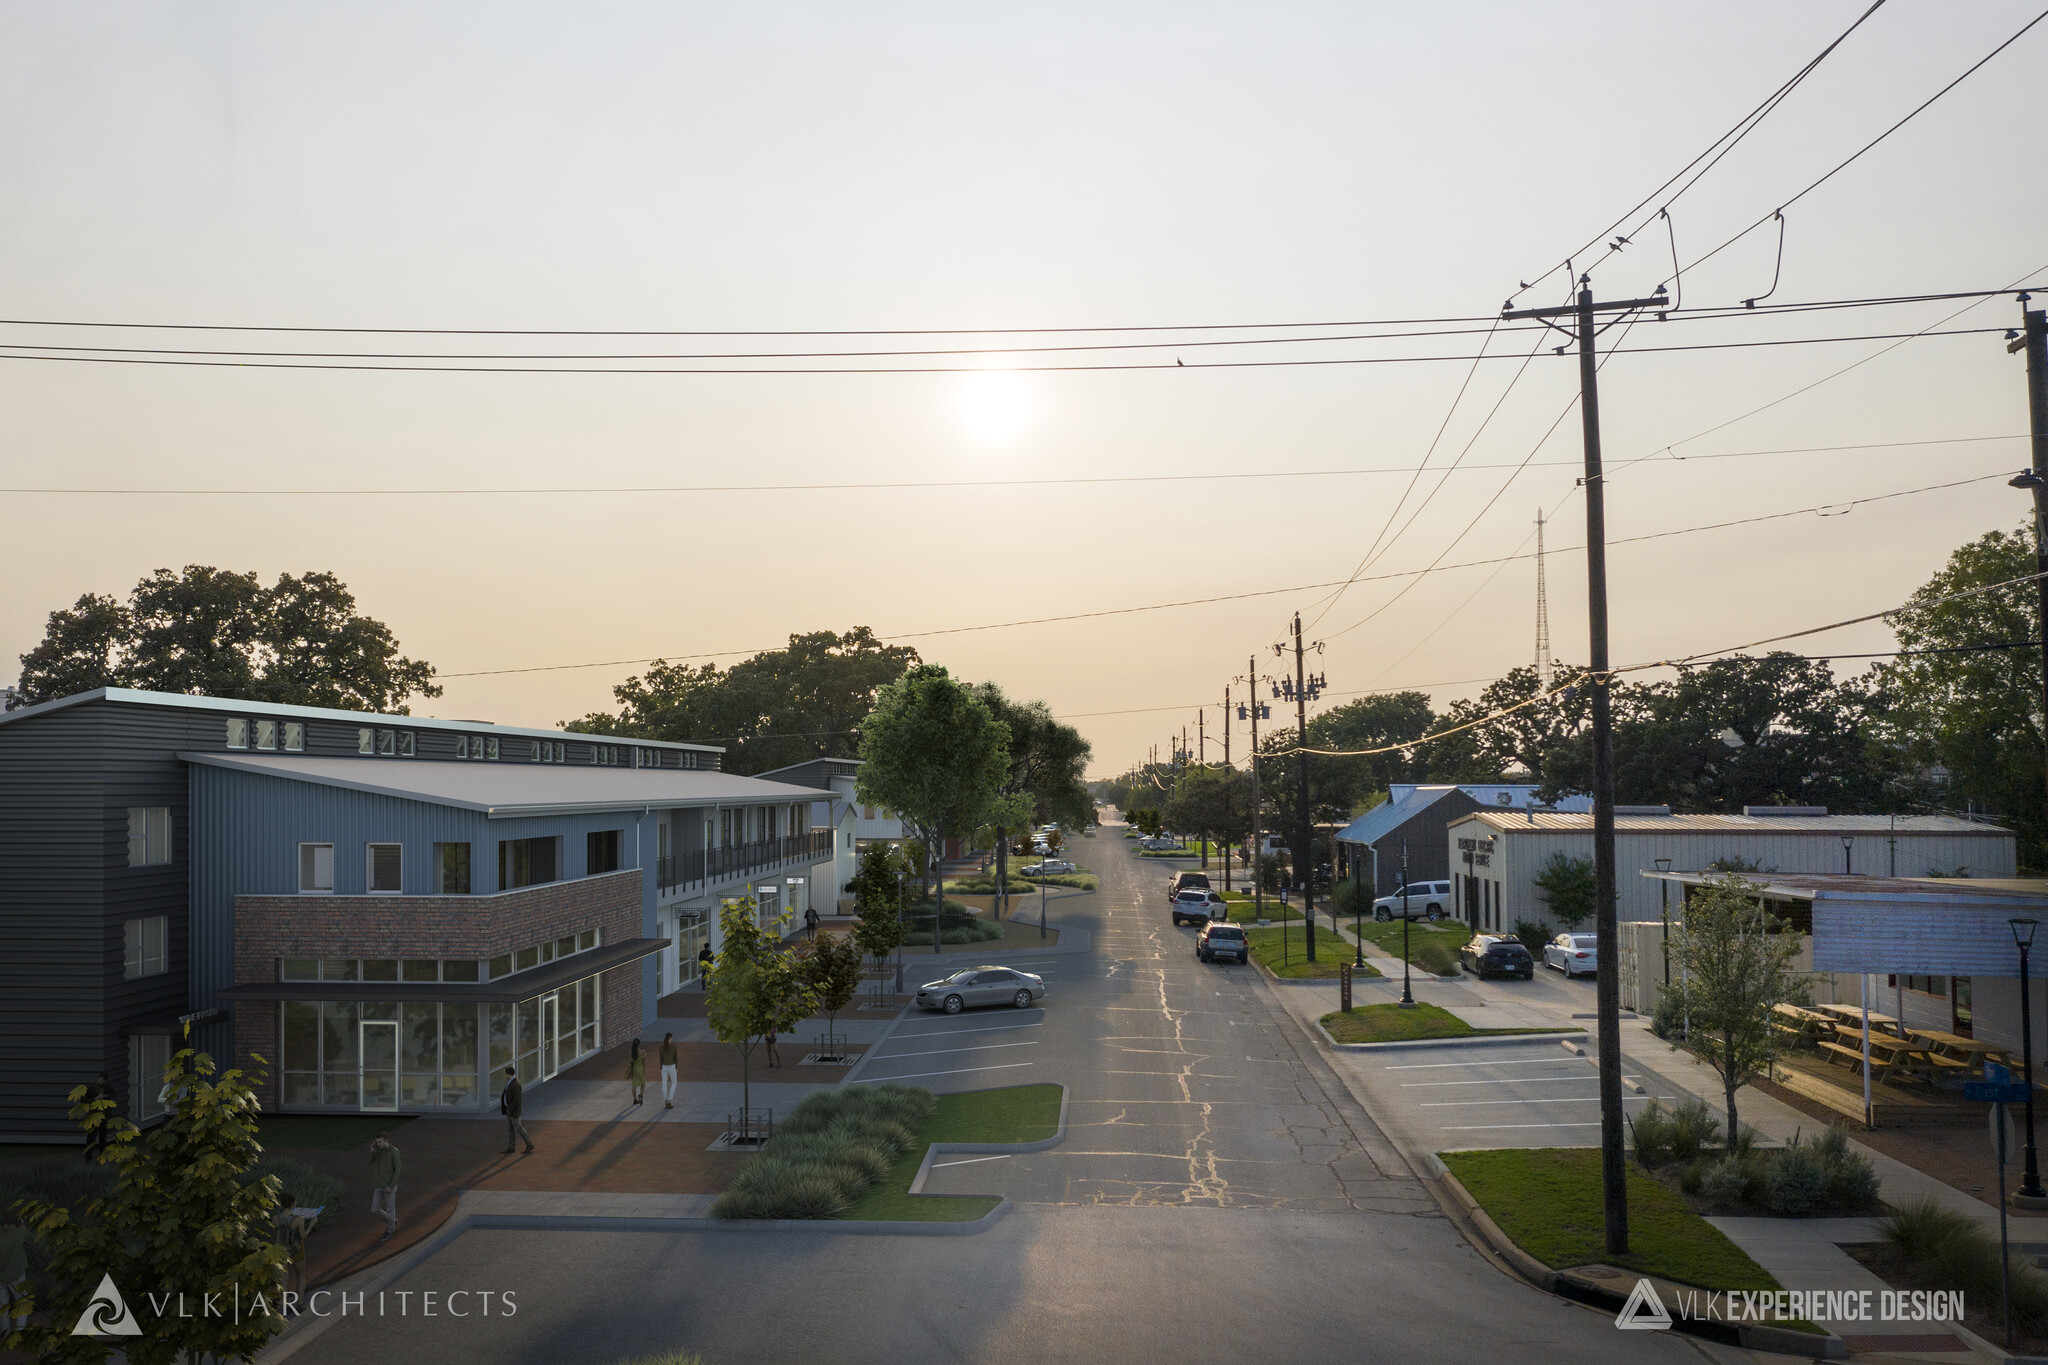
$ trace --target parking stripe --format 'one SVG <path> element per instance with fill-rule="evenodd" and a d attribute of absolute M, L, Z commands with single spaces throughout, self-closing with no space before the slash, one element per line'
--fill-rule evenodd
<path fill-rule="evenodd" d="M 1515 1124 L 1446 1127 L 1439 1130 L 1446 1132 L 1574 1128 L 1601 1127 L 1599 1120 L 1590 1122 Z"/>
<path fill-rule="evenodd" d="M 949 1028 L 906 1034 L 900 1033 L 894 1036 L 902 1038 L 941 1037 L 959 1033 L 967 1033 L 983 1031 L 1007 1031 L 1012 1029 L 1044 1026 L 1044 1020 L 1034 1022 L 1000 1026 L 981 1026 L 970 1028 Z"/>
<path fill-rule="evenodd" d="M 1600 1103 L 1600 1096 L 1590 1097 L 1578 1097 L 1440 1102 L 1425 1102 L 1418 1104 L 1417 1108 L 1444 1107 L 1476 1107 L 1506 1105 Z M 1644 1100 L 1651 1098 L 1643 1095 L 1623 1095 L 1623 1101 Z M 1661 1100 L 1669 1100 L 1675 1097 L 1654 1097 Z"/>
<path fill-rule="evenodd" d="M 961 1048 L 930 1050 L 909 1053 L 885 1054 L 879 1060 L 892 1060 L 905 1057 L 966 1052 L 980 1050 L 991 1050 L 1021 1046 L 1035 1046 L 1040 1044 L 1036 1040 L 1009 1044 L 975 1045 Z"/>
<path fill-rule="evenodd" d="M 957 1074 L 963 1074 L 1000 1069 L 1014 1069 L 1018 1067 L 1028 1067 L 1033 1063 L 1020 1063 L 976 1068 L 972 1068 L 902 1075 L 886 1076 L 879 1078 L 885 1080 L 898 1080 Z"/>

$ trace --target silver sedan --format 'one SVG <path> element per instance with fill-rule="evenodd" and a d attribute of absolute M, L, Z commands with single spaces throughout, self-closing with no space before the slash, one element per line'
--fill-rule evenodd
<path fill-rule="evenodd" d="M 994 966 L 984 966 L 958 971 L 943 979 L 925 984 L 918 990 L 915 1003 L 918 1007 L 955 1014 L 970 1006 L 1008 1004 L 1020 1009 L 1029 1007 L 1045 996 L 1046 988 L 1042 977 L 1014 969 Z"/>

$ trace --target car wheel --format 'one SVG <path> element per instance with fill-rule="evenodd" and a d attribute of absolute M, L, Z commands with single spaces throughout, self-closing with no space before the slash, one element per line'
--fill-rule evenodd
<path fill-rule="evenodd" d="M 1032 995 L 1028 989 L 1020 989 L 1016 994 L 1013 1001 L 1014 1006 L 1019 1009 L 1025 1009 L 1030 1007 L 1032 1003 Z"/>
<path fill-rule="evenodd" d="M 1390 922 L 1392 917 L 1390 910 L 1375 908 L 1375 920 L 1378 922 Z"/>
<path fill-rule="evenodd" d="M 964 1006 L 964 1000 L 958 995 L 950 995 L 945 998 L 942 1008 L 948 1015 L 960 1013 Z"/>
<path fill-rule="evenodd" d="M 1443 913 L 1440 908 L 1433 908 L 1426 912 L 1426 918 L 1432 923 L 1440 921 L 1443 917 Z"/>

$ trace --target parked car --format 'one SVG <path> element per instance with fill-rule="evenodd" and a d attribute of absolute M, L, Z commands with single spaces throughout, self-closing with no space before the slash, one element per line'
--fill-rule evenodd
<path fill-rule="evenodd" d="M 1406 884 L 1404 899 L 1403 888 L 1398 888 L 1390 895 L 1378 898 L 1373 903 L 1374 919 L 1384 922 L 1403 917 L 1405 898 L 1406 915 L 1408 919 L 1426 918 L 1431 921 L 1440 920 L 1452 904 L 1450 883 L 1446 881 L 1424 881 Z"/>
<path fill-rule="evenodd" d="M 1010 968 L 984 966 L 958 971 L 947 977 L 921 986 L 914 1001 L 919 1007 L 954 1014 L 969 1006 L 1008 1004 L 1020 1009 L 1028 1007 L 1045 996 L 1045 985 L 1042 977 Z"/>
<path fill-rule="evenodd" d="M 1205 925 L 1216 919 L 1228 919 L 1228 905 L 1218 893 L 1201 888 L 1189 888 L 1178 893 L 1171 903 L 1171 916 L 1175 926 L 1188 923 Z"/>
<path fill-rule="evenodd" d="M 1070 861 L 1049 859 L 1042 862 L 1023 867 L 1020 871 L 1020 875 L 1027 878 L 1056 875 L 1069 874 L 1079 871 L 1077 866 Z"/>
<path fill-rule="evenodd" d="M 1563 971 L 1568 978 L 1583 974 L 1595 974 L 1598 968 L 1597 937 L 1591 933 L 1567 933 L 1560 933 L 1544 947 L 1544 962 L 1546 966 Z"/>
<path fill-rule="evenodd" d="M 1465 944 L 1460 955 L 1463 969 L 1483 978 L 1490 976 L 1519 976 L 1524 979 L 1534 979 L 1534 958 L 1517 938 L 1505 935 L 1479 934 Z"/>
<path fill-rule="evenodd" d="M 1242 964 L 1249 963 L 1248 939 L 1241 926 L 1213 920 L 1201 930 L 1196 941 L 1196 955 L 1200 961 L 1212 962 L 1222 959 L 1230 959 Z"/>
<path fill-rule="evenodd" d="M 1162 836 L 1155 838 L 1146 838 L 1139 841 L 1140 848 L 1147 851 L 1167 851 L 1180 849 L 1182 845 L 1177 839 Z"/>
<path fill-rule="evenodd" d="M 1184 890 L 1193 889 L 1208 890 L 1212 889 L 1207 875 L 1201 871 L 1185 870 L 1174 873 L 1169 880 L 1168 897 L 1170 902 Z"/>

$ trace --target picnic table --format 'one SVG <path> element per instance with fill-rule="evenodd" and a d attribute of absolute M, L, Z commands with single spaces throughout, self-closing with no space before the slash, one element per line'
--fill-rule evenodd
<path fill-rule="evenodd" d="M 1925 1063 L 1926 1051 L 1924 1045 L 1873 1030 L 1866 1036 L 1863 1030 L 1839 1024 L 1835 1031 L 1835 1041 L 1820 1044 L 1821 1048 L 1830 1058 L 1841 1057 L 1849 1062 L 1853 1070 L 1863 1065 L 1867 1046 L 1871 1077 L 1875 1081 L 1893 1070 L 1916 1075 Z"/>
<path fill-rule="evenodd" d="M 1831 1016 L 1795 1005 L 1782 1003 L 1773 1007 L 1772 1028 L 1795 1046 L 1818 1043 L 1836 1022 Z"/>
<path fill-rule="evenodd" d="M 1859 1006 L 1840 1004 L 1821 1004 L 1811 1007 L 1838 1020 L 1848 1021 L 1859 1027 L 1866 1016 L 1870 1023 L 1887 1029 L 1895 1036 L 1900 1036 L 1900 1020 L 1873 1009 L 1866 1012 Z"/>
<path fill-rule="evenodd" d="M 2003 1047 L 1941 1030 L 1923 1029 L 1908 1029 L 1911 1036 L 1924 1040 L 1929 1046 L 1930 1059 L 1941 1069 L 1958 1069 L 1981 1076 L 1985 1061 L 2007 1061 L 2007 1051 Z"/>

